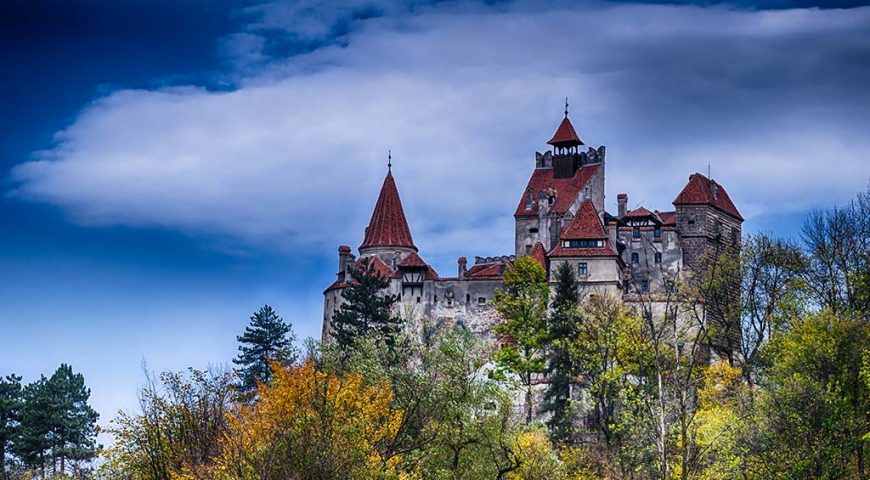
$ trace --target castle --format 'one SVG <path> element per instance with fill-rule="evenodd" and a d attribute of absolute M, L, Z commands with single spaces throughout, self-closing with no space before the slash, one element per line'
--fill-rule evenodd
<path fill-rule="evenodd" d="M 329 340 L 332 317 L 343 301 L 341 291 L 352 282 L 349 271 L 367 258 L 376 272 L 390 280 L 389 292 L 398 296 L 400 308 L 442 323 L 459 323 L 485 334 L 496 319 L 491 304 L 494 293 L 501 285 L 503 272 L 518 256 L 530 255 L 545 269 L 552 284 L 558 264 L 566 262 L 575 270 L 584 293 L 603 292 L 621 296 L 628 302 L 665 287 L 666 279 L 686 268 L 700 269 L 704 256 L 712 250 L 735 247 L 739 244 L 743 219 L 723 187 L 700 173 L 692 174 L 673 202 L 673 209 L 662 211 L 639 207 L 628 211 L 628 196 L 622 192 L 617 197 L 618 210 L 615 215 L 605 212 L 605 146 L 580 151 L 583 145 L 569 118 L 566 104 L 565 115 L 552 138 L 547 142 L 553 149 L 536 154 L 535 167 L 515 209 L 515 251 L 513 255 L 476 258 L 470 267 L 465 257 L 459 257 L 455 276 L 442 276 L 424 260 L 414 243 L 393 175 L 388 171 L 356 258 L 349 246 L 338 247 L 338 277 L 324 292 L 323 340 Z"/>

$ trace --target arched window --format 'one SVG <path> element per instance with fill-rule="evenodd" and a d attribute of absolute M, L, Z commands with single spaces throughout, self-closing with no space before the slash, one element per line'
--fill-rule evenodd
<path fill-rule="evenodd" d="M 636 252 L 635 252 L 631 254 L 631 260 L 632 264 L 638 264 L 639 262 L 639 254 Z"/>

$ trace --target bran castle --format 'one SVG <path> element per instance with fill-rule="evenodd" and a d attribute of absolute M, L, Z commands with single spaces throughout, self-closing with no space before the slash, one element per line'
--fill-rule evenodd
<path fill-rule="evenodd" d="M 388 171 L 356 257 L 349 246 L 339 246 L 337 278 L 324 292 L 323 340 L 329 340 L 332 317 L 343 303 L 342 290 L 351 283 L 350 270 L 367 258 L 375 272 L 390 280 L 389 292 L 398 296 L 400 308 L 431 319 L 440 324 L 463 324 L 485 335 L 497 318 L 491 303 L 495 291 L 502 286 L 503 273 L 518 257 L 530 254 L 545 270 L 552 285 L 558 264 L 566 262 L 576 271 L 584 294 L 597 292 L 620 296 L 628 302 L 664 289 L 665 277 L 678 274 L 682 269 L 701 269 L 703 258 L 711 249 L 736 251 L 741 237 L 742 217 L 722 186 L 698 172 L 690 175 L 686 185 L 673 201 L 673 208 L 662 211 L 639 207 L 628 211 L 628 196 L 622 192 L 617 197 L 618 210 L 615 215 L 605 211 L 605 146 L 580 150 L 585 145 L 570 122 L 566 106 L 565 117 L 548 143 L 553 149 L 536 154 L 535 166 L 515 208 L 515 251 L 513 255 L 476 257 L 471 266 L 465 257 L 459 257 L 456 275 L 442 276 L 428 264 L 415 246 L 392 172 Z"/>

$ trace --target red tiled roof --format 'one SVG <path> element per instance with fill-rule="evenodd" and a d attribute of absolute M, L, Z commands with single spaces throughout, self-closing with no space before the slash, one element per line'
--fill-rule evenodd
<path fill-rule="evenodd" d="M 647 209 L 643 207 L 639 207 L 639 208 L 632 210 L 626 212 L 624 216 L 626 217 L 639 218 L 650 216 L 655 216 L 652 212 Z"/>
<path fill-rule="evenodd" d="M 398 266 L 403 267 L 424 267 L 428 266 L 416 252 L 411 252 L 400 262 L 399 262 Z"/>
<path fill-rule="evenodd" d="M 563 146 L 584 145 L 584 144 L 575 131 L 567 115 L 560 124 L 552 138 L 547 143 L 554 146 Z"/>
<path fill-rule="evenodd" d="M 546 250 L 541 242 L 536 242 L 531 251 L 529 255 L 547 271 L 547 265 Z"/>
<path fill-rule="evenodd" d="M 676 226 L 676 211 L 656 212 L 661 220 L 663 225 L 668 226 Z"/>
<path fill-rule="evenodd" d="M 582 239 L 603 239 L 607 238 L 607 234 L 596 211 L 594 205 L 590 199 L 586 199 L 582 203 L 570 225 L 561 233 L 561 239 L 581 240 Z"/>
<path fill-rule="evenodd" d="M 422 267 L 426 269 L 425 279 L 429 280 L 434 280 L 439 278 L 437 272 L 429 265 L 415 252 L 411 252 L 397 265 L 400 267 Z"/>
<path fill-rule="evenodd" d="M 478 264 L 474 265 L 465 273 L 465 278 L 475 280 L 498 280 L 502 278 L 505 269 L 509 263 L 495 262 L 496 263 Z"/>
<path fill-rule="evenodd" d="M 673 202 L 674 205 L 709 205 L 742 221 L 743 217 L 739 213 L 725 190 L 722 186 L 699 173 L 695 173 L 690 176 L 687 184 L 681 192 Z"/>
<path fill-rule="evenodd" d="M 558 245 L 548 253 L 548 257 L 619 257 L 615 250 L 611 247 L 610 242 L 605 242 L 604 247 L 600 248 L 569 248 L 563 247 L 561 243 Z"/>
<path fill-rule="evenodd" d="M 369 259 L 370 268 L 377 274 L 385 278 L 397 278 L 398 272 L 393 271 L 383 260 L 376 256 L 359 258 L 354 264 L 354 268 L 358 269 L 362 268 L 363 260 Z M 341 278 L 333 282 L 325 291 L 328 291 L 337 288 L 343 288 L 351 284 Z"/>
<path fill-rule="evenodd" d="M 538 196 L 541 191 L 551 189 L 555 192 L 556 198 L 554 204 L 549 207 L 551 211 L 558 214 L 565 214 L 590 180 L 598 170 L 599 164 L 580 167 L 573 177 L 555 179 L 553 168 L 536 168 L 528 182 L 515 212 L 515 216 L 537 216 L 538 210 Z M 529 190 L 533 193 L 533 200 L 530 208 L 526 208 Z"/>
<path fill-rule="evenodd" d="M 413 242 L 409 227 L 404 213 L 397 188 L 391 172 L 388 172 L 383 184 L 370 221 L 365 233 L 365 237 L 360 249 L 368 247 L 405 247 L 417 250 Z"/>

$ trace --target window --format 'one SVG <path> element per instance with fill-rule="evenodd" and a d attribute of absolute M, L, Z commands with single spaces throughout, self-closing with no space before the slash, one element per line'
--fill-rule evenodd
<path fill-rule="evenodd" d="M 639 254 L 636 252 L 635 252 L 631 254 L 631 263 L 634 264 L 638 264 L 639 262 Z"/>
<path fill-rule="evenodd" d="M 416 297 L 416 303 L 421 303 L 421 297 L 417 296 L 419 297 Z"/>
<path fill-rule="evenodd" d="M 654 238 L 656 239 L 660 239 L 662 235 L 662 232 L 661 227 L 656 226 L 654 230 Z"/>
<path fill-rule="evenodd" d="M 638 226 L 634 226 L 632 229 L 632 238 L 635 239 L 639 239 L 640 237 L 640 229 Z"/>
<path fill-rule="evenodd" d="M 688 220 L 688 225 L 694 225 L 695 223 L 695 221 L 693 220 Z"/>
<path fill-rule="evenodd" d="M 584 277 L 588 276 L 588 266 L 586 262 L 582 262 L 578 263 L 578 274 L 580 277 Z"/>
<path fill-rule="evenodd" d="M 534 227 L 535 228 L 529 228 L 529 233 L 537 233 L 539 232 L 538 228 Z"/>
<path fill-rule="evenodd" d="M 648 293 L 649 291 L 649 281 L 647 280 L 642 280 L 640 283 L 640 289 L 642 293 Z"/>
<path fill-rule="evenodd" d="M 737 229 L 732 229 L 731 232 L 731 242 L 735 244 L 738 242 L 738 238 Z"/>
<path fill-rule="evenodd" d="M 466 304 L 470 303 L 470 294 L 466 294 Z"/>
<path fill-rule="evenodd" d="M 479 297 L 478 299 L 478 303 L 479 305 L 483 305 L 486 304 L 486 298 L 484 297 Z"/>
<path fill-rule="evenodd" d="M 568 248 L 600 248 L 604 246 L 604 240 L 590 240 L 586 239 L 584 240 L 567 240 L 563 241 L 563 247 Z"/>
<path fill-rule="evenodd" d="M 530 254 L 532 250 L 532 245 L 527 244 L 526 246 L 525 244 L 525 252 L 526 254 Z"/>
<path fill-rule="evenodd" d="M 655 252 L 655 263 L 657 264 L 661 264 L 662 262 L 662 254 L 659 252 Z"/>

